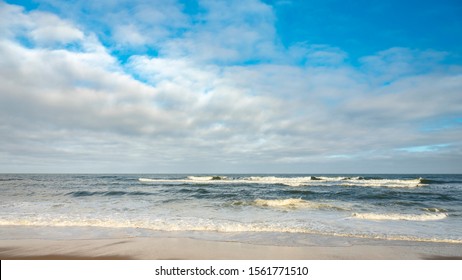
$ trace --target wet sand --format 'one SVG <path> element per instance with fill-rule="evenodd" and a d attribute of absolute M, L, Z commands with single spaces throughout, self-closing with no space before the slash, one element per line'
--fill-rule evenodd
<path fill-rule="evenodd" d="M 237 242 L 210 241 L 187 238 L 137 238 L 107 239 L 64 240 L 29 239 L 19 240 L 0 240 L 0 259 L 5 260 L 19 259 L 24 260 L 40 259 L 49 260 L 125 260 L 133 259 L 140 260 L 165 260 L 186 259 L 203 260 L 207 259 L 216 260 L 230 259 L 235 260 L 249 259 L 254 260 L 264 260 L 268 259 L 281 260 L 293 259 L 338 260 L 366 260 L 370 259 L 377 260 L 395 260 L 410 259 L 414 260 L 425 259 L 458 260 L 462 259 L 462 244 L 419 242 L 402 242 L 398 245 L 392 243 L 371 241 L 364 245 L 338 246 L 284 246 L 256 245 Z"/>

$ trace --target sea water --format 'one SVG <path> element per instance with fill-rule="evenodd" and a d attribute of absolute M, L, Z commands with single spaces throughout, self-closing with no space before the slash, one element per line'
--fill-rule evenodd
<path fill-rule="evenodd" d="M 134 236 L 155 236 L 162 235 L 236 240 L 253 243 L 268 243 L 289 244 L 295 241 L 303 243 L 303 237 L 312 234 L 323 237 L 347 237 L 365 239 L 462 243 L 462 175 L 363 175 L 359 174 L 337 175 L 230 174 L 226 175 L 168 174 L 91 175 L 73 174 L 1 174 L 0 179 L 0 239 L 13 238 L 11 228 L 29 232 L 29 238 L 53 238 L 55 232 L 66 238 L 97 238 L 111 232 L 115 235 Z M 43 228 L 47 234 L 43 236 Z"/>

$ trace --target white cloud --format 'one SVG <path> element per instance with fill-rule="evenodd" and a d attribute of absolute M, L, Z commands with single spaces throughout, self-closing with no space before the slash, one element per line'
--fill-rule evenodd
<path fill-rule="evenodd" d="M 51 14 L 39 12 L 34 12 L 30 14 L 31 20 L 35 25 L 30 32 L 30 36 L 36 44 L 46 46 L 51 44 L 58 43 L 64 44 L 69 43 L 76 41 L 82 40 L 84 36 L 83 32 L 78 29 L 68 22 L 62 20 L 56 16 Z"/>
<path fill-rule="evenodd" d="M 380 83 L 387 82 L 391 82 L 398 78 L 408 75 L 422 74 L 435 71 L 435 66 L 447 56 L 448 53 L 429 50 L 423 51 L 395 47 L 380 52 L 374 55 L 364 57 L 360 60 L 363 64 L 363 71 L 367 72 L 376 79 Z"/>
<path fill-rule="evenodd" d="M 89 1 L 81 0 L 77 1 L 41 0 L 43 2 L 57 10 L 66 17 L 74 21 L 82 23 L 86 28 L 91 29 L 97 28 L 101 31 L 98 35 L 102 37 L 112 49 L 122 51 L 129 49 L 137 48 L 142 51 L 148 49 L 157 49 L 162 42 L 174 35 L 180 30 L 188 28 L 190 23 L 188 17 L 182 13 L 182 7 L 176 0 L 116 0 Z"/>
<path fill-rule="evenodd" d="M 74 26 L 69 22 L 59 18 L 55 15 L 36 11 L 29 14 L 24 14 L 22 7 L 7 4 L 2 2 L 0 5 L 0 27 L 2 30 L 3 36 L 16 37 L 27 36 L 31 43 L 40 46 L 51 46 L 55 44 L 66 44 L 82 40 L 84 36 L 83 32 Z"/>
<path fill-rule="evenodd" d="M 2 37 L 13 38 L 15 37 L 17 32 L 21 32 L 25 29 L 31 28 L 31 24 L 27 15 L 23 14 L 24 9 L 20 6 L 13 5 L 9 5 L 2 1 L 0 4 L 0 25 Z"/>
<path fill-rule="evenodd" d="M 202 1 L 201 4 L 205 12 L 199 15 L 199 18 L 193 26 L 192 24 L 183 35 L 162 45 L 160 49 L 162 54 L 166 56 L 185 57 L 192 58 L 199 61 L 224 63 L 227 64 L 242 63 L 250 60 L 273 59 L 276 54 L 277 56 L 275 43 L 276 36 L 274 25 L 275 18 L 271 7 L 260 2 L 261 1 L 226 1 L 222 2 L 212 1 Z"/>
<path fill-rule="evenodd" d="M 288 51 L 290 56 L 297 62 L 302 62 L 307 65 L 316 66 L 335 66 L 342 65 L 347 57 L 346 53 L 338 48 L 326 45 L 313 44 L 303 43 L 299 43 L 290 47 Z"/>
<path fill-rule="evenodd" d="M 145 35 L 141 33 L 135 25 L 131 24 L 126 24 L 128 25 L 119 25 L 114 28 L 114 39 L 119 43 L 123 45 L 135 45 L 133 46 L 143 45 L 147 43 L 147 39 Z"/>

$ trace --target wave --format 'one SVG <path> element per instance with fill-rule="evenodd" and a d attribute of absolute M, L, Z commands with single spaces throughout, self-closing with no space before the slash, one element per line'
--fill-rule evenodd
<path fill-rule="evenodd" d="M 292 198 L 288 199 L 279 199 L 273 200 L 257 199 L 253 201 L 253 204 L 257 206 L 269 207 L 286 208 L 310 208 L 315 205 L 314 204 L 299 198 L 297 199 Z"/>
<path fill-rule="evenodd" d="M 66 194 L 75 197 L 99 196 L 119 196 L 130 195 L 137 196 L 152 195 L 154 194 L 149 192 L 135 191 L 92 191 L 94 192 L 86 191 L 76 191 L 74 192 L 70 192 Z"/>
<path fill-rule="evenodd" d="M 19 178 L 0 178 L 0 182 L 16 181 L 20 181 L 25 179 Z"/>
<path fill-rule="evenodd" d="M 440 212 L 447 212 L 447 210 L 446 209 L 438 208 L 423 208 L 422 210 L 429 212 L 439 213 Z"/>
<path fill-rule="evenodd" d="M 223 176 L 188 176 L 187 178 L 179 179 L 159 179 L 143 178 L 139 178 L 138 181 L 145 184 L 208 184 L 231 183 L 236 183 L 238 182 L 234 180 L 230 180 Z"/>
<path fill-rule="evenodd" d="M 219 180 L 225 180 L 229 178 L 225 176 L 188 176 L 187 179 L 195 181 L 209 181 L 214 180 L 212 181 Z"/>
<path fill-rule="evenodd" d="M 412 179 L 395 179 L 375 178 L 353 177 L 344 177 L 340 176 L 336 177 L 316 176 L 288 177 L 266 176 L 255 176 L 236 178 L 232 178 L 224 176 L 187 176 L 186 178 L 180 179 L 161 179 L 139 178 L 138 180 L 143 183 L 157 183 L 164 184 L 172 183 L 207 184 L 213 183 L 232 184 L 277 184 L 295 187 L 306 186 L 339 186 L 352 187 L 356 186 L 363 187 L 377 187 L 400 188 L 412 188 L 424 186 L 430 184 L 430 180 L 422 178 Z"/>
<path fill-rule="evenodd" d="M 432 179 L 419 178 L 419 183 L 422 184 L 437 184 L 444 183 L 443 181 L 431 180 Z"/>
<path fill-rule="evenodd" d="M 266 176 L 253 176 L 249 177 L 246 177 L 239 180 L 247 183 L 270 184 L 277 184 L 296 187 L 300 186 L 309 185 L 313 183 L 313 181 L 318 182 L 323 181 L 323 179 L 319 177 L 312 176 L 298 177 L 286 177 Z"/>
<path fill-rule="evenodd" d="M 31 219 L 0 219 L 0 226 L 26 226 L 49 227 L 87 227 L 110 228 L 134 228 L 158 231 L 194 231 L 217 232 L 229 233 L 258 232 L 289 233 L 316 234 L 327 236 L 348 237 L 356 238 L 407 241 L 431 242 L 436 243 L 451 243 L 462 244 L 462 239 L 457 239 L 437 238 L 387 234 L 365 233 L 351 233 L 328 231 L 314 229 L 303 227 L 296 225 L 290 226 L 290 225 L 262 223 L 244 223 L 232 221 L 224 221 L 212 222 L 206 219 L 192 220 L 185 219 L 177 220 L 170 219 L 166 220 L 158 219 L 150 221 L 132 220 L 121 220 L 86 218 L 77 219 L 61 218 L 51 218 L 45 219 L 41 218 Z"/>
<path fill-rule="evenodd" d="M 336 206 L 326 203 L 313 202 L 301 199 L 302 198 L 290 198 L 286 199 L 256 199 L 252 201 L 235 201 L 230 204 L 233 206 L 251 206 L 264 207 L 284 209 L 328 209 L 340 211 L 347 211 L 348 209 Z"/>
<path fill-rule="evenodd" d="M 387 220 L 400 221 L 398 220 L 407 221 L 430 221 L 441 220 L 446 218 L 449 216 L 445 213 L 425 214 L 408 214 L 386 213 L 353 213 L 352 216 L 357 219 L 374 220 Z"/>
<path fill-rule="evenodd" d="M 141 182 L 159 182 L 168 181 L 166 180 L 155 179 L 145 178 L 139 178 L 138 180 Z"/>
<path fill-rule="evenodd" d="M 422 179 L 421 178 L 417 179 L 354 179 L 344 180 L 340 185 L 345 186 L 349 186 L 353 187 L 355 186 L 376 187 L 399 188 L 411 188 L 420 187 L 426 185 L 425 183 L 422 183 Z"/>

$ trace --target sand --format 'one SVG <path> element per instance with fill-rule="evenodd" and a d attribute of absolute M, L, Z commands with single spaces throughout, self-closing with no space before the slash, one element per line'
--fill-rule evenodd
<path fill-rule="evenodd" d="M 187 238 L 138 238 L 69 240 L 24 239 L 20 240 L 0 240 L 0 259 L 5 260 L 17 259 L 26 260 L 35 259 L 58 260 L 62 259 L 71 260 L 127 260 L 131 259 L 144 260 L 168 260 L 185 259 L 204 260 L 208 259 L 219 260 L 227 259 L 238 260 L 244 259 L 259 260 L 273 259 L 278 260 L 296 259 L 335 260 L 344 260 L 348 259 L 359 260 L 372 259 L 376 260 L 427 259 L 462 259 L 462 244 L 437 243 L 425 242 L 402 242 L 398 244 L 395 242 L 371 241 L 364 245 L 338 246 L 284 246 L 256 245 L 237 242 L 210 241 Z"/>

